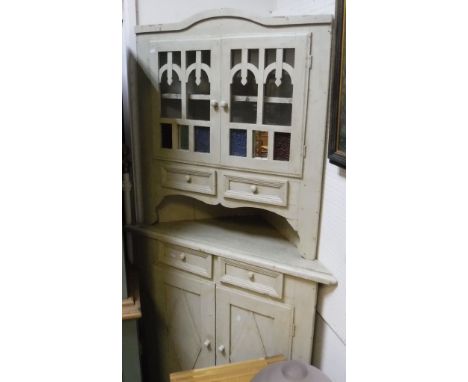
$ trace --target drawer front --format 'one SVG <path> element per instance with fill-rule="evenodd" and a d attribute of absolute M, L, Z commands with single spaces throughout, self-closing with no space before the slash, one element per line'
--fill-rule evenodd
<path fill-rule="evenodd" d="M 226 259 L 221 259 L 221 276 L 220 281 L 224 284 L 229 284 L 272 297 L 280 299 L 283 297 L 283 274 L 271 271 L 265 269 Z"/>
<path fill-rule="evenodd" d="M 209 169 L 192 169 L 181 166 L 174 166 L 162 166 L 161 168 L 162 186 L 166 188 L 179 189 L 177 190 L 189 191 L 211 195 L 216 195 L 216 171 Z"/>
<path fill-rule="evenodd" d="M 160 262 L 174 267 L 188 272 L 208 278 L 212 278 L 212 256 L 208 254 L 173 245 L 161 244 L 162 249 L 159 253 L 159 260 Z"/>
<path fill-rule="evenodd" d="M 265 178 L 250 178 L 231 175 L 224 175 L 224 197 L 227 198 L 243 200 L 259 203 L 281 206 L 287 206 L 288 202 L 288 181 L 273 180 L 269 180 Z"/>

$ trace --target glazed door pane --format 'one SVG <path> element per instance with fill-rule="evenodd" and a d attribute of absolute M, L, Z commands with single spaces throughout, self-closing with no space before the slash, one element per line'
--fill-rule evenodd
<path fill-rule="evenodd" d="M 246 294 L 222 287 L 216 287 L 216 365 L 282 354 L 288 359 L 290 356 L 292 335 L 293 309 L 288 305 L 274 302 L 252 295 Z"/>
<path fill-rule="evenodd" d="M 227 38 L 221 40 L 221 96 L 224 105 L 221 111 L 221 163 L 233 167 L 261 170 L 270 172 L 300 175 L 302 168 L 304 129 L 305 125 L 304 110 L 309 71 L 307 58 L 310 51 L 310 35 L 306 34 L 283 35 L 263 37 Z"/>
<path fill-rule="evenodd" d="M 151 68 L 155 82 L 157 94 L 154 107 L 154 151 L 156 157 L 203 163 L 219 163 L 219 110 L 215 106 L 219 98 L 220 87 L 219 74 L 220 52 L 220 41 L 216 39 L 201 39 L 193 41 L 174 41 L 150 43 Z"/>

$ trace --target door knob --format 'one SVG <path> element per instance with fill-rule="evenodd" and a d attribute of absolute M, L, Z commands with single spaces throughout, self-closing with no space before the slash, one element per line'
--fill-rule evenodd
<path fill-rule="evenodd" d="M 219 104 L 221 108 L 227 108 L 228 105 L 226 101 L 225 102 L 224 100 L 219 103 Z"/>
<path fill-rule="evenodd" d="M 207 348 L 209 348 L 211 344 L 210 340 L 206 339 L 204 342 L 204 346 Z"/>
<path fill-rule="evenodd" d="M 220 353 L 224 353 L 225 349 L 225 346 L 224 345 L 220 345 L 218 348 L 218 349 Z"/>
<path fill-rule="evenodd" d="M 218 106 L 218 101 L 216 100 L 211 100 L 211 101 L 210 103 L 213 108 L 217 108 Z"/>

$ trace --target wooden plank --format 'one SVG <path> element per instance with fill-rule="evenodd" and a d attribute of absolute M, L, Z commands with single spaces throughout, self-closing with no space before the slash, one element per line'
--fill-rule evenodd
<path fill-rule="evenodd" d="M 122 301 L 122 320 L 126 320 L 137 319 L 141 317 L 142 316 L 140 306 L 140 301 L 138 300 L 131 303 L 127 299 Z M 133 298 L 129 299 L 133 301 Z"/>
<path fill-rule="evenodd" d="M 284 361 L 285 357 L 282 355 L 278 355 L 270 357 L 252 360 L 206 368 L 192 370 L 173 373 L 170 374 L 170 382 L 187 382 L 191 381 L 202 382 L 215 382 L 219 381 L 228 382 L 250 382 L 255 375 L 261 370 L 272 363 Z"/>

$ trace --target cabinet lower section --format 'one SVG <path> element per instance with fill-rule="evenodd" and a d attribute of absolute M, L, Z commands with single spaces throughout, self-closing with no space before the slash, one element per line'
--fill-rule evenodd
<path fill-rule="evenodd" d="M 167 381 L 170 372 L 200 368 L 281 354 L 288 358 L 300 359 L 310 362 L 312 346 L 317 286 L 316 282 L 269 270 L 243 262 L 229 260 L 217 255 L 166 243 L 152 238 L 137 237 L 137 254 L 142 271 L 146 274 L 146 285 L 142 286 L 149 297 L 146 302 L 147 306 L 143 306 L 145 325 L 154 326 L 157 334 L 153 339 L 151 355 L 154 359 L 154 373 L 159 379 Z M 194 268 L 191 264 L 194 260 L 202 262 Z"/>

